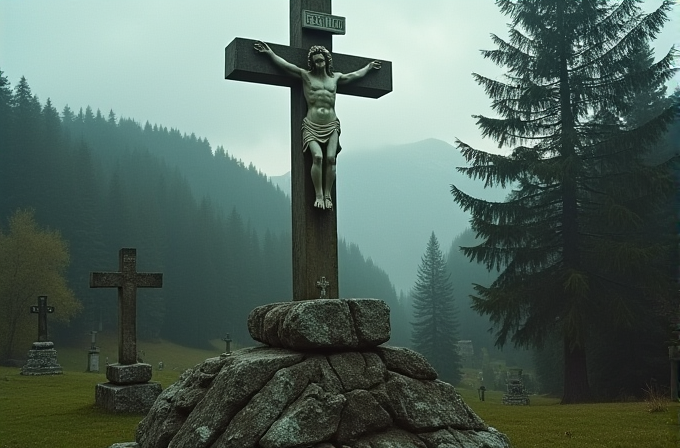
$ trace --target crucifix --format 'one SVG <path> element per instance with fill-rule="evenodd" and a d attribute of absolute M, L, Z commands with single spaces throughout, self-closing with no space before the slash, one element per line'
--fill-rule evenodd
<path fill-rule="evenodd" d="M 316 282 L 317 288 L 321 290 L 319 299 L 323 299 L 327 298 L 327 293 L 326 289 L 329 285 L 329 283 L 324 276 L 318 281 Z"/>
<path fill-rule="evenodd" d="M 332 35 L 345 33 L 345 18 L 331 15 L 331 0 L 290 0 L 290 46 L 285 46 L 239 38 L 234 39 L 226 48 L 225 77 L 227 79 L 290 87 L 291 96 L 291 170 L 293 293 L 293 300 L 308 300 L 318 298 L 316 279 L 325 277 L 327 284 L 327 298 L 339 298 L 338 280 L 337 233 L 337 201 L 334 183 L 327 182 L 329 170 L 324 168 L 322 185 L 328 185 L 323 197 L 319 198 L 319 185 L 315 185 L 315 176 L 312 150 L 302 150 L 308 146 L 308 138 L 302 132 L 303 122 L 308 115 L 308 101 L 306 97 L 314 88 L 304 87 L 304 69 L 299 76 L 292 76 L 293 67 L 304 68 L 312 56 L 311 47 L 324 47 L 328 52 L 332 52 Z M 337 93 L 374 98 L 380 97 L 392 91 L 392 71 L 390 61 L 379 61 L 379 69 L 369 74 L 367 69 L 349 83 L 336 82 L 332 87 L 333 103 L 337 87 Z M 334 53 L 332 57 L 333 66 L 340 73 L 360 73 L 362 67 L 369 67 L 378 60 Z M 270 51 L 289 65 L 276 64 L 273 58 L 262 54 Z M 339 124 L 334 138 L 339 136 Z"/>
<path fill-rule="evenodd" d="M 47 306 L 47 296 L 38 296 L 38 306 L 30 306 L 30 312 L 38 315 L 38 342 L 48 342 L 47 313 L 54 313 L 55 308 L 51 306 Z"/>
<path fill-rule="evenodd" d="M 136 334 L 136 288 L 162 288 L 162 273 L 136 273 L 136 248 L 122 248 L 119 252 L 119 272 L 90 272 L 90 288 L 116 287 L 118 291 L 118 318 L 119 330 L 118 353 L 118 363 L 122 365 L 129 365 L 137 363 Z"/>

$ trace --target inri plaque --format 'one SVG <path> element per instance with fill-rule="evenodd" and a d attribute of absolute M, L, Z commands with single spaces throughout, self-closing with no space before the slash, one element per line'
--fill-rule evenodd
<path fill-rule="evenodd" d="M 335 34 L 345 34 L 345 18 L 343 17 L 307 10 L 303 10 L 302 19 L 302 24 L 303 28 L 321 30 Z"/>

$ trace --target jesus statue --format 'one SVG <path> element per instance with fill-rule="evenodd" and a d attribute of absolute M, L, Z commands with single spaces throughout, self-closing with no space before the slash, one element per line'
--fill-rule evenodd
<path fill-rule="evenodd" d="M 324 46 L 312 46 L 309 51 L 307 60 L 308 68 L 303 70 L 274 53 L 266 43 L 259 41 L 254 44 L 255 51 L 269 55 L 275 64 L 289 74 L 302 80 L 303 91 L 307 105 L 307 112 L 302 124 L 303 151 L 310 150 L 312 157 L 311 177 L 315 192 L 314 208 L 332 210 L 333 206 L 331 194 L 336 175 L 336 157 L 342 148 L 339 143 L 340 123 L 335 111 L 335 103 L 338 84 L 348 83 L 366 76 L 371 69 L 381 69 L 381 61 L 373 61 L 357 71 L 345 74 L 333 71 L 332 55 Z"/>

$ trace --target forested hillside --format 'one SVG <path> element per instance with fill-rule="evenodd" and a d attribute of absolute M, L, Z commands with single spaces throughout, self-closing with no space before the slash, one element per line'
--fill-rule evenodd
<path fill-rule="evenodd" d="M 112 330 L 117 325 L 116 292 L 89 288 L 89 272 L 118 270 L 118 252 L 121 247 L 137 247 L 138 272 L 163 272 L 164 282 L 162 290 L 145 289 L 138 294 L 138 332 L 141 338 L 166 338 L 180 343 L 198 346 L 229 332 L 236 341 L 247 345 L 251 340 L 246 331 L 246 316 L 256 305 L 292 299 L 291 272 L 290 202 L 287 197 L 253 166 L 246 167 L 221 147 L 213 152 L 207 140 L 158 125 L 142 125 L 130 118 L 117 118 L 113 111 L 106 116 L 88 107 L 75 114 L 67 105 L 60 114 L 48 100 L 42 105 L 23 77 L 14 89 L 0 71 L 0 228 L 4 233 L 9 218 L 16 210 L 32 208 L 38 224 L 59 231 L 69 245 L 71 261 L 67 280 L 84 309 L 70 325 L 52 329 L 62 336 L 80 337 L 99 325 Z M 382 298 L 393 308 L 393 342 L 399 342 L 399 328 L 407 327 L 393 287 L 384 271 L 362 256 L 357 246 L 342 241 L 339 245 L 341 296 Z"/>

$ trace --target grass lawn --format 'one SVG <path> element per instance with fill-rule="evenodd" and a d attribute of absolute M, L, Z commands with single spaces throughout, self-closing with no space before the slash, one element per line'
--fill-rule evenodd
<path fill-rule="evenodd" d="M 680 429 L 678 422 L 679 404 L 669 402 L 667 411 L 650 413 L 644 402 L 606 403 L 575 405 L 559 405 L 559 399 L 536 396 L 531 396 L 531 406 L 509 406 L 501 404 L 502 392 L 486 391 L 486 401 L 480 403 L 476 390 L 457 388 L 465 400 L 489 425 L 508 435 L 514 448 L 680 448 Z"/>
<path fill-rule="evenodd" d="M 57 348 L 59 361 L 64 369 L 64 375 L 54 376 L 26 377 L 19 374 L 20 369 L 0 367 L 0 448 L 105 448 L 116 442 L 133 441 L 135 429 L 142 415 L 115 415 L 94 407 L 94 384 L 106 381 L 104 373 L 85 373 L 87 349 Z M 487 423 L 508 435 L 514 448 L 680 448 L 678 417 L 680 405 L 670 402 L 666 412 L 648 413 L 644 402 L 560 406 L 555 398 L 533 397 L 530 406 L 518 407 L 501 405 L 501 392 L 487 391 L 485 402 L 479 402 L 476 389 L 460 387 L 459 391 L 465 400 Z M 221 341 L 215 341 L 215 351 L 188 349 L 164 342 L 156 344 L 140 344 L 140 351 L 145 350 L 147 361 L 155 367 L 160 360 L 164 361 L 165 371 L 154 371 L 154 381 L 159 381 L 164 388 L 176 381 L 181 371 L 209 357 L 217 356 L 224 348 Z M 104 340 L 102 344 L 102 368 L 106 354 L 113 360 L 118 356 L 106 345 L 112 342 Z"/>

